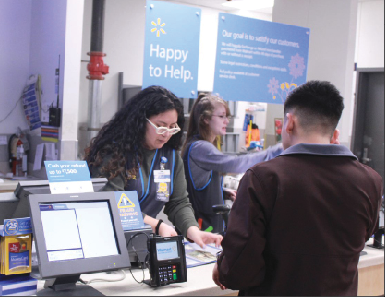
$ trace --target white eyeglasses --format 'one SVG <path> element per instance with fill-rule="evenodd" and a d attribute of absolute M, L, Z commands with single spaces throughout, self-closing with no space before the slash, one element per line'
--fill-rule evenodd
<path fill-rule="evenodd" d="M 174 128 L 169 129 L 166 127 L 158 127 L 148 119 L 146 117 L 146 119 L 155 129 L 157 134 L 163 135 L 164 134 L 167 132 L 168 132 L 172 135 L 173 135 L 177 133 L 181 130 L 177 124 L 178 123 L 174 124 L 177 126 Z"/>

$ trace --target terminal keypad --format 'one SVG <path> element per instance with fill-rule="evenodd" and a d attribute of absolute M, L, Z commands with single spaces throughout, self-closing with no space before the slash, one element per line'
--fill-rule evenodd
<path fill-rule="evenodd" d="M 159 274 L 160 282 L 163 283 L 167 283 L 176 282 L 178 278 L 177 277 L 177 270 L 176 265 L 165 265 L 159 267 Z"/>

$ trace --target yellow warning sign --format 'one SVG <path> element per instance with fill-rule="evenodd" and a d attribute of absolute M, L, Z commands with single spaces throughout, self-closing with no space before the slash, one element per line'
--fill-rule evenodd
<path fill-rule="evenodd" d="M 119 201 L 117 205 L 118 208 L 124 208 L 135 207 L 135 204 L 130 201 L 128 197 L 127 197 L 125 193 L 122 193 Z"/>

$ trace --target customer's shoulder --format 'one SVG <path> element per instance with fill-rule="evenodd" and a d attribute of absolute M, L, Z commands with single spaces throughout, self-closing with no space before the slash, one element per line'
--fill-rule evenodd
<path fill-rule="evenodd" d="M 357 161 L 355 162 L 358 168 L 365 173 L 365 175 L 371 178 L 371 179 L 382 180 L 382 178 L 379 173 L 369 166 L 368 166 L 364 164 L 359 161 Z"/>
<path fill-rule="evenodd" d="M 288 162 L 284 156 L 280 155 L 277 156 L 267 161 L 260 162 L 256 164 L 249 168 L 252 172 L 262 171 L 269 172 L 274 172 L 279 170 L 283 170 L 283 168 L 287 166 L 286 165 Z"/>

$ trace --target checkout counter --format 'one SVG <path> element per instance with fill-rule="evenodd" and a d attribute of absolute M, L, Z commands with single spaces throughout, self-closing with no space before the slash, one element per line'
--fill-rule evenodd
<path fill-rule="evenodd" d="M 189 268 L 188 267 L 187 276 L 187 282 L 171 284 L 166 286 L 157 287 L 153 288 L 145 284 L 138 284 L 133 278 L 129 271 L 125 270 L 126 276 L 124 280 L 116 282 L 96 282 L 89 285 L 101 292 L 104 296 L 223 296 L 228 295 L 233 296 L 237 295 L 238 291 L 228 290 L 221 290 L 212 280 L 212 272 L 213 264 L 207 264 L 205 265 Z M 81 275 L 82 280 L 87 281 L 98 278 L 110 280 L 119 279 L 121 273 L 111 274 L 100 273 L 96 274 L 87 274 Z M 132 269 L 132 273 L 138 281 L 141 281 L 143 277 L 143 273 L 141 269 Z M 44 281 L 38 281 L 38 291 L 43 290 Z M 145 269 L 145 279 L 149 279 L 149 270 Z"/>
<path fill-rule="evenodd" d="M 129 271 L 126 271 L 126 276 L 124 280 L 116 282 L 97 282 L 89 284 L 106 296 L 236 296 L 238 291 L 228 289 L 222 290 L 212 282 L 212 271 L 214 263 L 204 265 L 191 268 L 188 268 L 187 274 L 187 282 L 174 284 L 155 288 L 150 287 L 145 284 L 138 284 L 133 278 Z M 361 256 L 358 264 L 359 272 L 358 296 L 384 296 L 384 250 L 380 250 L 368 247 L 363 250 L 368 253 Z M 104 273 L 86 274 L 80 276 L 84 281 L 88 281 L 92 279 L 102 279 L 113 280 L 120 276 L 120 273 L 108 274 Z M 139 282 L 143 277 L 143 273 L 141 269 L 132 269 L 132 273 Z M 38 281 L 38 291 L 43 290 L 44 281 Z M 149 270 L 145 270 L 145 279 L 149 279 Z"/>
<path fill-rule="evenodd" d="M 377 249 L 367 246 L 373 243 L 373 239 L 372 238 L 366 243 L 366 247 L 364 249 L 365 255 L 361 255 L 359 260 L 358 267 L 358 296 L 385 296 L 385 273 L 384 275 L 385 267 L 385 258 L 384 249 Z"/>
<path fill-rule="evenodd" d="M 2 178 L 0 181 L 0 193 L 7 192 L 13 192 L 16 188 L 19 181 L 20 180 L 15 180 Z"/>
<path fill-rule="evenodd" d="M 107 296 L 229 296 L 237 295 L 238 291 L 230 290 L 222 290 L 212 282 L 212 271 L 214 264 L 209 264 L 188 268 L 187 275 L 187 282 L 174 284 L 155 288 L 150 287 L 145 284 L 138 284 L 128 270 L 125 279 L 117 282 L 94 282 L 89 285 Z M 367 253 L 360 257 L 358 266 L 359 270 L 358 285 L 358 296 L 383 296 L 385 287 L 384 282 L 384 249 L 377 249 L 366 246 L 364 250 Z M 7 202 L 7 195 L 9 193 L 10 201 L 18 182 L 14 179 L 6 182 L 0 183 L 0 192 L 5 192 L 2 197 L 3 199 L 0 204 L 4 206 Z M 110 280 L 117 279 L 120 273 L 99 273 L 95 274 L 84 274 L 80 277 L 85 281 L 98 278 Z M 142 269 L 132 269 L 132 272 L 138 281 L 143 280 L 143 273 Z M 38 281 L 38 291 L 42 290 L 44 285 L 44 281 Z M 145 279 L 149 279 L 149 270 L 145 269 Z M 366 244 L 370 244 L 374 241 L 372 239 Z M 9 202 L 7 203 L 13 204 L 17 202 Z"/>

